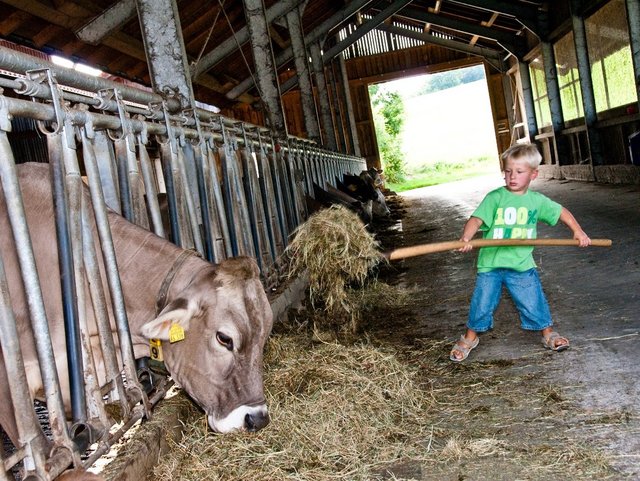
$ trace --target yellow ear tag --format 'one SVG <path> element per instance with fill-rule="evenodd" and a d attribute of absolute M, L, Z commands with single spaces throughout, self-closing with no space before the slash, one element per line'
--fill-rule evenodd
<path fill-rule="evenodd" d="M 150 339 L 150 358 L 156 361 L 163 362 L 163 356 L 162 349 L 161 340 L 157 339 Z"/>
<path fill-rule="evenodd" d="M 185 339 L 185 332 L 181 325 L 177 324 L 178 323 L 173 323 L 170 328 L 169 333 L 169 337 L 170 343 L 173 343 L 181 341 Z"/>

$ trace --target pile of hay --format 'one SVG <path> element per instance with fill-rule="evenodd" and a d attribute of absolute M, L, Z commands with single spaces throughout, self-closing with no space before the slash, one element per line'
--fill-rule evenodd
<path fill-rule="evenodd" d="M 274 480 L 345 481 L 382 479 L 386 471 L 403 460 L 421 463 L 427 454 L 425 446 L 432 433 L 432 421 L 425 418 L 433 398 L 422 390 L 417 379 L 418 371 L 402 363 L 393 349 L 383 349 L 367 344 L 348 346 L 310 342 L 308 335 L 273 336 L 268 343 L 265 378 L 266 394 L 272 420 L 271 424 L 261 432 L 218 435 L 208 432 L 204 415 L 198 421 L 187 424 L 184 440 L 172 445 L 170 451 L 154 470 L 154 478 L 166 480 Z"/>
<path fill-rule="evenodd" d="M 384 259 L 377 242 L 357 215 L 345 207 L 336 205 L 321 211 L 313 215 L 296 229 L 293 239 L 284 253 L 290 261 L 290 276 L 298 275 L 306 271 L 309 278 L 309 294 L 311 303 L 316 308 L 322 306 L 328 314 L 339 315 L 342 311 L 350 314 L 355 311 L 353 302 L 349 298 L 348 291 L 351 285 L 361 286 L 370 274 L 372 268 Z"/>

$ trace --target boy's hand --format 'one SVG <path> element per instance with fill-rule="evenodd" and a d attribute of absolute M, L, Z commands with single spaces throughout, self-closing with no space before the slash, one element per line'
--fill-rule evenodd
<path fill-rule="evenodd" d="M 470 251 L 474 248 L 473 247 L 469 242 L 471 240 L 463 237 L 463 238 L 458 239 L 462 242 L 464 242 L 467 244 L 466 245 L 458 249 L 459 251 L 465 253 Z"/>
<path fill-rule="evenodd" d="M 580 230 L 574 233 L 574 239 L 578 240 L 579 242 L 579 246 L 582 247 L 586 247 L 590 245 L 591 245 L 591 240 L 584 231 Z"/>

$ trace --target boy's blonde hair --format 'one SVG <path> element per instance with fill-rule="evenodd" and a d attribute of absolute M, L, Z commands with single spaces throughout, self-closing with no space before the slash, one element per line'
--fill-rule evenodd
<path fill-rule="evenodd" d="M 515 144 L 506 150 L 501 156 L 501 166 L 503 170 L 508 159 L 519 160 L 525 160 L 532 169 L 537 169 L 542 161 L 542 157 L 535 144 L 526 143 L 528 144 Z"/>

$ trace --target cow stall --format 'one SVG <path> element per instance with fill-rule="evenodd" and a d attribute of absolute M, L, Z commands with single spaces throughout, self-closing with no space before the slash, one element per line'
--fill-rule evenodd
<path fill-rule="evenodd" d="M 6 276 L 7 252 L 0 252 L 0 313 L 1 345 L 15 421 L 14 437 L 3 449 L 0 479 L 52 480 L 70 467 L 85 468 L 93 464 L 138 420 L 151 417 L 153 409 L 173 383 L 135 355 L 126 298 L 137 295 L 123 289 L 123 266 L 118 266 L 111 216 L 115 213 L 179 247 L 171 271 L 185 263 L 207 262 L 218 264 L 242 256 L 255 259 L 262 288 L 272 289 L 282 281 L 283 268 L 281 256 L 294 229 L 308 217 L 304 197 L 313 194 L 313 183 L 323 185 L 347 172 L 360 172 L 365 166 L 363 159 L 324 150 L 309 141 L 293 137 L 277 138 L 266 128 L 227 118 L 202 108 L 177 110 L 172 99 L 105 79 L 87 78 L 3 47 L 0 51 L 0 88 L 0 179 L 11 231 L 3 233 L 14 241 L 21 279 L 18 283 Z M 33 199 L 22 197 L 17 164 L 47 161 L 56 234 L 47 241 L 57 246 L 60 274 L 59 280 L 65 324 L 64 355 L 51 341 L 42 277 L 52 273 L 38 271 L 32 246 L 36 243 L 25 220 L 25 204 Z M 21 335 L 11 300 L 22 283 L 38 362 L 25 364 Z M 45 430 L 38 420 L 28 383 L 33 375 L 39 376 L 48 419 Z M 62 354 L 70 388 L 61 386 L 55 362 Z M 88 311 L 96 322 L 97 336 L 91 336 L 85 323 Z M 104 364 L 104 374 L 97 375 L 92 365 L 97 356 Z M 230 341 L 222 336 L 217 343 Z M 153 286 L 137 286 L 142 291 Z"/>

